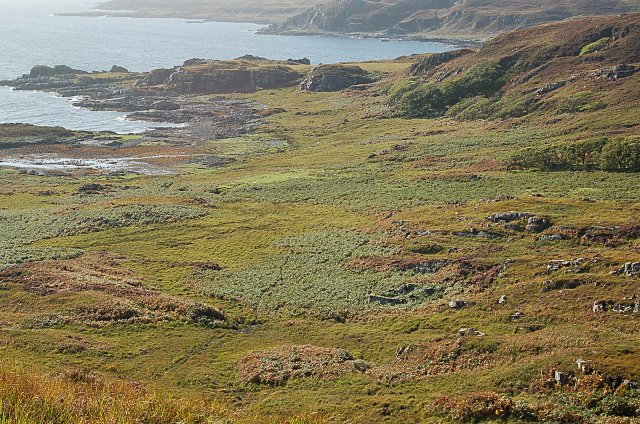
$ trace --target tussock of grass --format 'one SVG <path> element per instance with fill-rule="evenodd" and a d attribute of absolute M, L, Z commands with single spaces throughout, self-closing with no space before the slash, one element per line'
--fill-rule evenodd
<path fill-rule="evenodd" d="M 176 423 L 194 424 L 231 422 L 232 415 L 223 402 L 213 399 L 173 398 L 164 393 L 149 391 L 139 384 L 124 381 L 104 379 L 82 370 L 70 370 L 55 376 L 41 375 L 24 370 L 3 365 L 0 369 L 0 422 L 5 424 L 44 423 L 85 424 L 142 423 Z"/>

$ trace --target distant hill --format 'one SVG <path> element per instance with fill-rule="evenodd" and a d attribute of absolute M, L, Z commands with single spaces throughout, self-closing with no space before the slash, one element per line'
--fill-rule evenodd
<path fill-rule="evenodd" d="M 634 0 L 440 0 L 336 0 L 328 4 L 314 7 L 279 24 L 272 25 L 267 31 L 273 33 L 292 33 L 301 32 L 376 33 L 393 35 L 419 34 L 424 33 L 445 36 L 490 36 L 502 32 L 543 23 L 558 21 L 573 17 L 585 15 L 606 15 L 630 12 L 637 8 L 638 2 Z"/>
<path fill-rule="evenodd" d="M 264 23 L 280 22 L 312 6 L 327 2 L 324 0 L 219 0 L 111 0 L 101 4 L 97 8 L 103 12 L 91 12 L 86 14 L 105 14 L 109 15 L 143 17 L 199 19 L 213 21 L 249 22 Z"/>

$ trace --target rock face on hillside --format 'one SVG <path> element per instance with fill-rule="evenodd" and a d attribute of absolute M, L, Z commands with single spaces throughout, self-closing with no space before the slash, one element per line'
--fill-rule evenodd
<path fill-rule="evenodd" d="M 303 75 L 289 67 L 268 62 L 264 64 L 257 65 L 246 61 L 232 62 L 225 62 L 213 61 L 207 62 L 195 61 L 186 66 L 170 69 L 161 69 L 150 72 L 137 83 L 137 87 L 149 87 L 164 85 L 167 90 L 174 93 L 189 94 L 204 94 L 247 93 L 262 89 L 277 89 L 296 85 Z"/>
<path fill-rule="evenodd" d="M 325 92 L 339 91 L 355 85 L 371 83 L 373 79 L 363 69 L 357 66 L 333 65 L 324 65 L 317 67 L 305 76 L 300 86 L 301 89 L 306 91 Z"/>
<path fill-rule="evenodd" d="M 397 35 L 427 32 L 445 34 L 491 34 L 537 24 L 563 20 L 574 16 L 614 14 L 630 11 L 628 4 L 621 0 L 603 0 L 595 2 L 590 0 L 542 0 L 534 2 L 523 0 L 336 0 L 325 5 L 316 6 L 279 24 L 274 24 L 264 31 L 271 33 L 304 32 L 352 32 L 382 33 Z"/>

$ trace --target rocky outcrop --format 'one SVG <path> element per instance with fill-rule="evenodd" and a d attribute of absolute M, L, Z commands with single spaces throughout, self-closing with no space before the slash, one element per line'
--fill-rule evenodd
<path fill-rule="evenodd" d="M 203 61 L 196 59 L 187 61 L 190 65 L 169 69 L 159 69 L 149 73 L 136 83 L 136 87 L 152 87 L 162 85 L 164 89 L 172 93 L 181 94 L 207 94 L 246 93 L 252 92 L 262 89 L 277 89 L 296 85 L 301 78 L 301 74 L 287 66 L 271 63 L 265 63 L 267 59 L 255 58 L 249 60 L 245 58 L 243 61 L 231 61 L 227 62 L 215 61 Z M 257 60 L 261 64 L 255 64 Z"/>
<path fill-rule="evenodd" d="M 461 49 L 457 50 L 433 54 L 425 57 L 412 65 L 409 71 L 409 75 L 413 76 L 426 75 L 439 66 L 446 63 L 463 56 L 473 53 L 473 50 L 467 49 Z"/>
<path fill-rule="evenodd" d="M 165 83 L 169 77 L 174 71 L 174 69 L 164 69 L 162 68 L 153 70 L 148 73 L 140 80 L 136 84 L 137 87 L 144 87 L 155 86 L 160 85 Z"/>
<path fill-rule="evenodd" d="M 24 77 L 33 79 L 35 78 L 50 77 L 68 75 L 72 75 L 87 74 L 88 72 L 71 68 L 65 65 L 58 65 L 51 67 L 44 65 L 36 65 L 30 70 L 32 71 Z"/>
<path fill-rule="evenodd" d="M 319 92 L 328 92 L 339 91 L 355 85 L 371 83 L 373 80 L 366 71 L 357 66 L 335 65 L 324 65 L 317 67 L 305 76 L 300 86 L 301 90 Z"/>
<path fill-rule="evenodd" d="M 611 81 L 623 78 L 629 77 L 640 71 L 640 66 L 631 65 L 629 64 L 620 64 L 609 68 L 601 69 L 596 71 L 591 75 L 595 78 L 605 79 Z"/>
<path fill-rule="evenodd" d="M 110 70 L 111 73 L 129 73 L 129 70 L 126 68 L 121 66 L 115 65 L 114 64 Z"/>

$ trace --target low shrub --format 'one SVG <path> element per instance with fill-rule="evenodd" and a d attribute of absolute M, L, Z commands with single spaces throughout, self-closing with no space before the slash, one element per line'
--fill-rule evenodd
<path fill-rule="evenodd" d="M 462 422 L 475 422 L 483 420 L 505 418 L 510 415 L 513 405 L 512 400 L 493 392 L 476 392 L 457 398 L 452 398 L 448 396 L 444 396 L 436 400 L 433 406 L 433 411 L 440 414 L 449 416 L 452 420 Z"/>
<path fill-rule="evenodd" d="M 586 45 L 580 50 L 579 56 L 583 56 L 586 55 L 603 50 L 608 47 L 609 42 L 611 38 L 605 37 Z"/>

